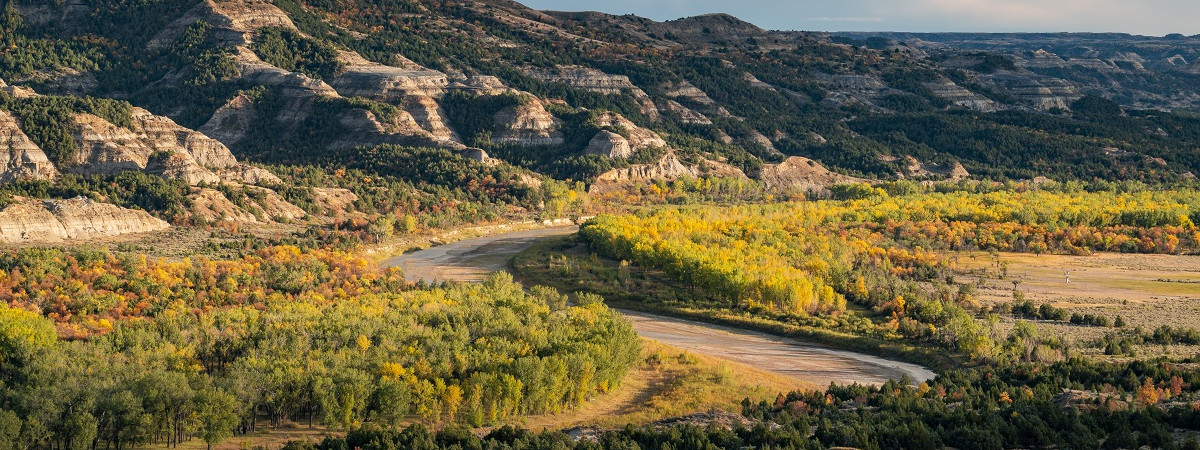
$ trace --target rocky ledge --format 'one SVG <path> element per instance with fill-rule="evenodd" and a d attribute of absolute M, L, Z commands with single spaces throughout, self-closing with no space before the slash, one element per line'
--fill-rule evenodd
<path fill-rule="evenodd" d="M 164 230 L 170 227 L 167 223 L 143 211 L 127 209 L 111 204 L 98 202 L 82 197 L 64 200 L 45 200 L 16 198 L 14 203 L 0 211 L 0 242 L 19 243 L 77 241 L 112 237 L 127 234 Z"/>

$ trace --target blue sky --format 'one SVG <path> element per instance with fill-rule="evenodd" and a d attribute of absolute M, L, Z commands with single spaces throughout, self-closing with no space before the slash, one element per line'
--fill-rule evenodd
<path fill-rule="evenodd" d="M 534 8 L 572 11 L 593 10 L 617 14 L 631 13 L 659 20 L 716 12 L 729 13 L 768 29 L 828 31 L 981 31 L 990 32 L 1085 31 L 1124 32 L 1160 36 L 1169 33 L 1200 34 L 1200 0 L 826 0 L 518 0 Z"/>

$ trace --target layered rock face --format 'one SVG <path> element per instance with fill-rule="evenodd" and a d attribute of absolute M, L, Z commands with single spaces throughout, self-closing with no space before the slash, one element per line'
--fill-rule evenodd
<path fill-rule="evenodd" d="M 52 180 L 59 178 L 59 173 L 43 151 L 20 129 L 16 120 L 9 112 L 0 110 L 0 184 L 22 179 L 45 180 Z"/>
<path fill-rule="evenodd" d="M 203 182 L 219 182 L 220 178 L 210 170 L 234 167 L 239 163 L 225 145 L 201 133 L 182 127 L 165 117 L 156 116 L 141 108 L 134 108 L 131 128 L 118 127 L 99 117 L 88 114 L 76 114 L 74 136 L 79 143 L 79 150 L 62 170 L 85 174 L 113 174 L 130 170 L 147 170 L 167 177 L 182 179 L 192 184 Z M 150 156 L 156 153 L 166 153 L 170 156 L 154 167 L 150 167 Z"/>
<path fill-rule="evenodd" d="M 222 221 L 227 222 L 256 223 L 293 220 L 305 217 L 306 213 L 301 209 L 287 202 L 276 192 L 270 189 L 252 186 L 243 186 L 243 188 L 257 192 L 257 199 L 244 199 L 248 206 L 244 208 L 238 206 L 221 192 L 213 189 L 203 188 L 194 190 L 188 197 L 193 203 L 192 212 L 194 217 L 210 222 Z"/>
<path fill-rule="evenodd" d="M 706 116 L 682 105 L 674 100 L 666 100 L 663 104 L 663 109 L 677 115 L 679 120 L 684 123 L 692 124 L 711 125 L 712 121 Z"/>
<path fill-rule="evenodd" d="M 339 118 L 342 125 L 352 134 L 360 133 L 375 134 L 390 134 L 399 133 L 409 135 L 418 135 L 432 137 L 430 133 L 421 127 L 414 117 L 406 111 L 401 110 L 391 122 L 387 123 L 382 122 L 375 114 L 369 111 L 360 109 L 351 109 L 343 112 Z"/>
<path fill-rule="evenodd" d="M 300 73 L 287 71 L 263 61 L 250 49 L 255 35 L 264 27 L 281 27 L 298 31 L 287 14 L 266 0 L 206 0 L 169 26 L 151 41 L 150 48 L 162 48 L 176 41 L 190 24 L 203 20 L 213 24 L 222 42 L 232 48 L 238 76 L 242 81 L 279 88 L 287 104 L 275 119 L 284 133 L 295 131 L 310 114 L 315 98 L 363 97 L 396 105 L 405 111 L 394 123 L 381 123 L 364 111 L 339 117 L 349 132 L 332 143 L 333 147 L 352 147 L 366 144 L 397 143 L 413 145 L 436 145 L 458 150 L 464 147 L 443 119 L 444 114 L 436 100 L 450 88 L 450 79 L 446 73 L 423 67 L 396 54 L 396 65 L 386 65 L 371 61 L 354 52 L 341 50 L 338 58 L 345 65 L 343 72 L 328 80 L 319 80 Z M 201 129 L 227 145 L 236 145 L 243 139 L 256 113 L 248 98 L 238 97 L 221 108 Z M 460 76 L 454 88 L 489 94 L 508 92 L 495 77 Z"/>
<path fill-rule="evenodd" d="M 490 95 L 492 96 L 518 92 L 516 90 L 507 86 L 498 78 L 494 76 L 479 75 L 467 76 L 460 74 L 450 76 L 451 83 L 447 86 L 447 90 L 461 91 L 473 93 L 479 95 Z"/>
<path fill-rule="evenodd" d="M 757 131 L 752 131 L 748 137 L 748 140 L 754 144 L 764 148 L 770 155 L 782 155 L 783 153 L 778 150 L 774 145 L 774 143 L 771 139 Z"/>
<path fill-rule="evenodd" d="M 247 47 L 236 47 L 233 57 L 240 79 L 253 84 L 279 87 L 286 93 L 292 95 L 298 95 L 328 97 L 337 97 L 338 93 L 333 87 L 323 81 L 298 72 L 292 72 L 282 69 L 263 61 Z"/>
<path fill-rule="evenodd" d="M 906 173 L 898 174 L 901 177 L 934 178 L 945 179 L 951 181 L 958 181 L 969 177 L 970 173 L 957 161 L 952 164 L 939 164 L 922 162 L 911 156 L 908 156 L 904 158 Z"/>
<path fill-rule="evenodd" d="M 355 53 L 343 51 L 340 58 L 346 65 L 344 73 L 340 75 L 331 83 L 340 95 L 348 97 L 364 97 L 382 101 L 397 101 L 409 96 L 437 97 L 443 94 L 449 84 L 447 75 L 441 72 L 423 67 L 404 59 L 399 67 L 385 65 L 369 61 Z"/>
<path fill-rule="evenodd" d="M 585 154 L 595 154 L 607 156 L 613 158 L 627 158 L 634 155 L 635 152 L 629 141 L 619 134 L 605 130 L 597 133 L 591 140 L 585 150 Z"/>
<path fill-rule="evenodd" d="M 763 165 L 758 179 L 769 189 L 788 191 L 822 191 L 835 184 L 858 182 L 865 181 L 860 179 L 832 172 L 813 160 L 802 157 L 793 156 L 786 159 L 782 163 Z"/>
<path fill-rule="evenodd" d="M 990 99 L 967 89 L 959 85 L 948 79 L 943 78 L 933 82 L 923 83 L 931 92 L 955 106 L 981 112 L 993 112 L 1003 109 L 1001 105 Z"/>
<path fill-rule="evenodd" d="M 701 105 L 715 105 L 715 102 L 704 92 L 689 82 L 685 81 L 668 83 L 663 86 L 666 95 L 670 97 L 679 98 L 685 98 Z"/>
<path fill-rule="evenodd" d="M 247 95 L 239 95 L 215 111 L 214 115 L 198 130 L 202 133 L 215 139 L 228 146 L 235 145 L 243 139 L 249 130 L 255 114 L 254 104 Z"/>
<path fill-rule="evenodd" d="M 632 83 L 628 76 L 607 74 L 598 70 L 577 66 L 560 66 L 552 70 L 531 70 L 526 73 L 542 82 L 565 84 L 577 88 L 605 94 L 626 94 L 632 96 L 639 106 L 641 111 L 653 120 L 657 120 L 659 116 L 658 110 L 654 103 L 644 91 Z"/>
<path fill-rule="evenodd" d="M 612 191 L 630 183 L 654 180 L 672 180 L 684 177 L 710 176 L 747 179 L 746 175 L 739 169 L 726 163 L 707 160 L 702 160 L 698 166 L 691 166 L 684 163 L 673 152 L 669 152 L 655 163 L 651 164 L 635 164 L 624 168 L 614 169 L 599 175 L 591 187 L 590 192 L 600 193 Z"/>
<path fill-rule="evenodd" d="M 523 146 L 549 146 L 562 145 L 564 141 L 563 135 L 558 129 L 561 121 L 548 112 L 541 101 L 532 97 L 528 97 L 522 104 L 505 108 L 495 114 L 494 121 L 496 127 L 492 139 L 493 143 L 504 144 L 515 144 Z"/>
<path fill-rule="evenodd" d="M 142 108 L 132 108 L 129 127 L 117 126 L 96 115 L 80 113 L 73 116 L 72 135 L 78 145 L 78 150 L 57 168 L 42 150 L 23 133 L 15 117 L 7 111 L 0 111 L 0 183 L 21 179 L 56 179 L 61 171 L 89 175 L 111 175 L 126 171 L 141 171 L 197 185 L 202 183 L 215 184 L 227 181 L 244 184 L 279 183 L 279 179 L 265 170 L 240 164 L 224 144 L 202 133 L 180 126 L 168 118 L 155 115 Z M 250 107 L 248 99 L 241 98 L 240 108 L 229 108 L 214 121 L 224 122 L 223 126 L 212 125 L 214 129 L 234 135 L 240 125 L 242 133 L 248 125 L 237 111 Z"/>
<path fill-rule="evenodd" d="M 1002 87 L 1025 103 L 1037 110 L 1046 111 L 1057 109 L 1070 110 L 1069 105 L 1083 96 L 1079 89 L 1065 80 L 1022 73 L 998 73 L 985 76 L 990 82 Z"/>
<path fill-rule="evenodd" d="M 854 75 L 841 74 L 825 76 L 822 80 L 837 92 L 868 102 L 873 102 L 897 91 L 890 88 L 880 79 L 872 75 Z"/>
<path fill-rule="evenodd" d="M 612 112 L 603 112 L 596 115 L 594 120 L 595 124 L 600 127 L 611 127 L 619 129 L 626 133 L 628 142 L 634 152 L 650 148 L 667 148 L 667 143 L 663 138 L 653 131 L 638 126 L 619 114 Z"/>
<path fill-rule="evenodd" d="M 654 164 L 640 164 L 618 169 L 614 169 L 599 175 L 591 190 L 601 191 L 609 189 L 623 183 L 660 179 L 674 179 L 684 176 L 697 176 L 701 173 L 698 168 L 686 165 L 673 153 L 669 153 Z"/>
<path fill-rule="evenodd" d="M 39 85 L 42 89 L 58 93 L 76 95 L 82 95 L 92 92 L 99 87 L 99 82 L 92 73 L 80 71 L 72 68 L 60 67 L 61 68 L 36 70 L 24 76 L 11 80 L 15 83 Z"/>
<path fill-rule="evenodd" d="M 131 210 L 81 197 L 67 200 L 48 200 L 22 199 L 0 211 L 0 241 L 14 243 L 75 241 L 111 237 L 126 234 L 164 230 L 170 227 L 167 223 L 142 211 Z"/>
<path fill-rule="evenodd" d="M 776 87 L 768 83 L 762 81 L 750 72 L 745 72 L 743 75 L 743 79 L 748 82 L 751 86 L 759 89 L 763 89 L 773 91 L 779 91 Z"/>
<path fill-rule="evenodd" d="M 217 184 L 223 180 L 215 173 L 200 166 L 185 154 L 179 153 L 173 153 L 157 161 L 151 160 L 145 168 L 147 172 L 161 176 L 165 178 L 183 180 L 190 185 L 209 184 Z"/>
<path fill-rule="evenodd" d="M 180 38 L 189 25 L 202 20 L 211 23 L 219 34 L 219 40 L 230 46 L 245 45 L 251 43 L 251 33 L 263 27 L 281 27 L 296 30 L 295 25 L 286 13 L 278 8 L 271 2 L 263 0 L 205 0 L 190 10 L 182 17 L 168 25 L 147 44 L 150 49 L 161 49 L 170 46 Z"/>
<path fill-rule="evenodd" d="M 179 153 L 185 153 L 190 156 L 200 165 L 207 168 L 225 168 L 235 166 L 238 162 L 229 149 L 222 143 L 203 134 L 180 126 L 170 119 L 162 116 L 157 116 L 142 108 L 133 108 L 133 128 L 140 131 L 153 149 L 157 151 L 171 151 Z"/>
<path fill-rule="evenodd" d="M 423 130 L 427 131 L 435 140 L 445 143 L 452 142 L 456 143 L 461 140 L 454 131 L 445 123 L 445 113 L 437 102 L 429 97 L 409 97 L 404 104 L 404 109 L 410 114 Z"/>
<path fill-rule="evenodd" d="M 243 164 L 237 166 L 220 169 L 217 172 L 221 179 L 227 181 L 244 184 L 261 185 L 267 185 L 272 186 L 284 183 L 279 177 L 264 169 Z"/>
<path fill-rule="evenodd" d="M 663 86 L 666 96 L 677 99 L 683 99 L 695 105 L 699 111 L 712 117 L 732 117 L 732 114 L 722 106 L 718 104 L 704 92 L 687 81 L 668 83 Z"/>

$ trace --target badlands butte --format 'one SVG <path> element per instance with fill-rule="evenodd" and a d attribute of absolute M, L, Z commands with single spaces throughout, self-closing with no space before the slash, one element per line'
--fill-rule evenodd
<path fill-rule="evenodd" d="M 604 199 L 621 198 L 655 182 L 703 179 L 745 184 L 772 195 L 826 195 L 834 184 L 879 180 L 1124 180 L 1157 181 L 1191 178 L 1200 165 L 1194 115 L 1173 113 L 1199 104 L 1196 38 L 1115 35 L 837 34 L 764 30 L 727 15 L 709 15 L 664 22 L 590 12 L 537 11 L 505 0 L 349 2 L 237 0 L 114 2 L 5 0 L 0 29 L 0 186 L 4 186 L 0 239 L 10 242 L 77 240 L 159 230 L 167 226 L 225 223 L 330 223 L 352 217 L 367 223 L 383 215 L 372 203 L 384 190 L 409 189 L 415 215 L 439 209 L 438 199 L 489 203 L 487 218 L 562 214 L 559 187 Z M 345 183 L 347 169 L 358 181 Z"/>

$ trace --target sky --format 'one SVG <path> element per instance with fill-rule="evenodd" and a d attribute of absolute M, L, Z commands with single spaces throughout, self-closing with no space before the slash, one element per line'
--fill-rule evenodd
<path fill-rule="evenodd" d="M 517 0 L 533 8 L 569 11 L 595 10 L 615 14 L 634 14 L 658 20 L 664 20 L 715 12 L 729 13 L 764 28 L 773 30 L 942 32 L 957 31 L 992 32 L 1121 32 L 1159 36 L 1171 33 L 1200 34 L 1200 0 L 823 0 Z"/>

